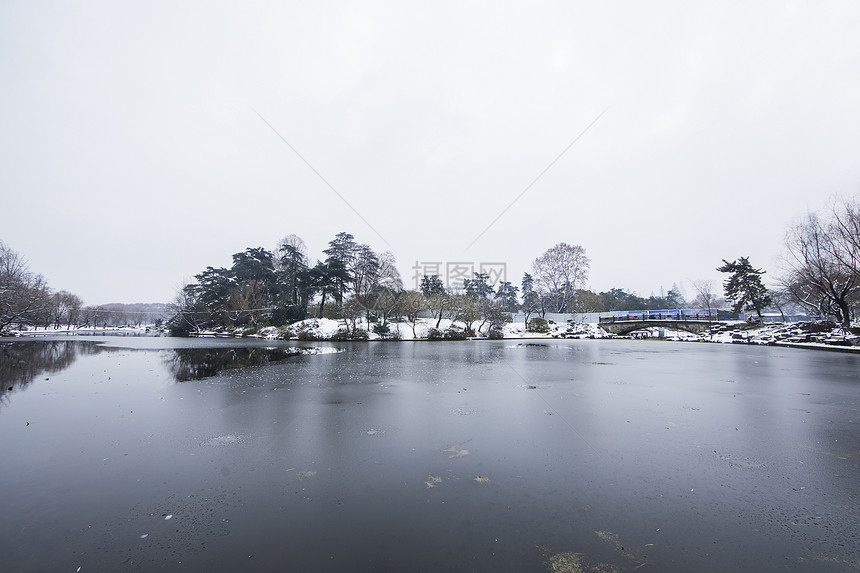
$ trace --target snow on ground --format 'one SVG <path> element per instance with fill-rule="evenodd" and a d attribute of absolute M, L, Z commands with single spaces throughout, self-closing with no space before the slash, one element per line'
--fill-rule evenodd
<path fill-rule="evenodd" d="M 820 322 L 797 322 L 768 324 L 752 327 L 743 323 L 732 324 L 718 332 L 707 334 L 702 337 L 705 341 L 728 343 L 767 344 L 794 345 L 809 347 L 842 348 L 860 350 L 860 336 L 854 333 L 858 329 L 845 330 L 830 323 Z"/>
<path fill-rule="evenodd" d="M 717 325 L 709 333 L 693 334 L 685 331 L 653 327 L 624 336 L 611 335 L 593 323 L 555 323 L 550 321 L 548 333 L 528 332 L 523 323 L 506 323 L 501 330 L 504 339 L 595 338 L 647 338 L 674 341 L 796 346 L 808 348 L 821 348 L 860 351 L 860 329 L 856 328 L 846 331 L 830 323 L 814 322 L 781 323 L 754 325 L 742 322 Z M 389 333 L 385 333 L 378 328 L 377 323 L 368 323 L 364 318 L 354 323 L 343 319 L 311 318 L 283 327 L 245 328 L 199 332 L 202 336 L 247 337 L 275 340 L 414 340 L 427 339 L 434 329 L 442 333 L 449 330 L 462 331 L 465 327 L 464 323 L 425 318 L 418 319 L 414 326 L 409 322 L 388 322 Z M 32 328 L 11 333 L 20 336 L 103 333 L 131 333 L 158 332 L 151 324 L 135 327 L 111 327 Z M 490 329 L 486 324 L 478 337 L 486 337 Z"/>
<path fill-rule="evenodd" d="M 266 327 L 252 333 L 234 331 L 233 335 L 257 337 L 268 339 L 289 339 L 296 338 L 310 340 L 364 339 L 365 334 L 367 340 L 414 340 L 427 339 L 434 329 L 443 334 L 450 329 L 461 331 L 465 329 L 465 324 L 447 319 L 440 320 L 425 318 L 418 319 L 414 325 L 410 322 L 387 322 L 389 333 L 381 333 L 376 327 L 378 323 L 368 323 L 364 319 L 356 321 L 355 327 L 362 332 L 355 337 L 352 321 L 312 318 L 295 323 L 285 327 Z M 545 333 L 528 332 L 522 323 L 507 323 L 501 330 L 505 338 L 603 338 L 611 336 L 594 324 L 578 323 L 550 324 L 550 331 Z M 478 337 L 486 337 L 489 331 L 489 326 L 485 325 Z"/>
<path fill-rule="evenodd" d="M 155 330 L 152 325 L 141 325 L 139 326 L 118 326 L 102 327 L 82 326 L 62 327 L 58 328 L 50 327 L 46 328 L 40 327 L 31 327 L 20 330 L 13 330 L 9 333 L 14 336 L 39 336 L 52 335 L 75 334 L 127 333 L 143 333 Z"/>

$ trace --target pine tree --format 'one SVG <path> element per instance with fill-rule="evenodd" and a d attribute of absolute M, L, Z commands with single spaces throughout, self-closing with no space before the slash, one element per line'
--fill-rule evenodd
<path fill-rule="evenodd" d="M 755 310 L 761 320 L 763 309 L 772 302 L 769 294 L 761 279 L 761 275 L 766 274 L 763 270 L 754 268 L 749 262 L 748 257 L 742 257 L 730 263 L 724 259 L 725 264 L 715 269 L 720 272 L 733 274 L 724 282 L 724 287 L 726 298 L 733 303 L 733 311 L 737 313 L 743 310 Z"/>
<path fill-rule="evenodd" d="M 495 293 L 492 288 L 487 282 L 489 278 L 488 274 L 475 272 L 473 279 L 465 279 L 464 284 L 465 294 L 474 299 L 487 299 Z"/>
<path fill-rule="evenodd" d="M 438 275 L 423 275 L 420 285 L 420 289 L 423 295 L 428 298 L 440 295 L 445 294 L 445 287 Z"/>
<path fill-rule="evenodd" d="M 533 277 L 529 273 L 524 273 L 521 284 L 522 290 L 522 310 L 525 316 L 524 324 L 528 324 L 530 315 L 536 313 L 542 309 L 540 293 L 535 290 Z"/>
<path fill-rule="evenodd" d="M 322 252 L 328 256 L 324 265 L 329 268 L 337 289 L 333 293 L 339 306 L 342 302 L 346 291 L 351 288 L 355 279 L 354 268 L 359 246 L 354 240 L 354 236 L 348 233 L 342 232 L 336 235 L 334 239 L 329 242 L 329 248 Z"/>
<path fill-rule="evenodd" d="M 435 328 L 439 328 L 442 319 L 445 306 L 449 304 L 449 299 L 444 285 L 438 275 L 423 275 L 420 287 L 421 292 L 428 300 L 431 306 L 434 310 L 434 314 L 437 318 L 437 320 Z M 438 311 L 435 310 L 438 306 Z"/>
<path fill-rule="evenodd" d="M 677 284 L 673 284 L 673 287 L 667 292 L 666 299 L 667 305 L 669 309 L 679 309 L 685 306 L 686 302 Z"/>
<path fill-rule="evenodd" d="M 517 294 L 519 288 L 506 281 L 501 281 L 495 295 L 495 300 L 501 304 L 503 309 L 507 312 L 517 312 L 519 305 Z"/>

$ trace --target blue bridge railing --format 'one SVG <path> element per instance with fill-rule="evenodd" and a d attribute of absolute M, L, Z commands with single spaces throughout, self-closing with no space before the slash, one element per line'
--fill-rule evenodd
<path fill-rule="evenodd" d="M 723 311 L 703 309 L 664 309 L 662 310 L 653 310 L 619 311 L 611 316 L 601 316 L 598 322 L 645 321 L 709 321 L 726 320 L 731 317 Z"/>

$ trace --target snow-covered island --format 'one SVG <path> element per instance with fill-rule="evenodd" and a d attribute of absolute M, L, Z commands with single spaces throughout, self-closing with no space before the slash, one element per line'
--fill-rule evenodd
<path fill-rule="evenodd" d="M 645 339 L 671 341 L 735 344 L 776 345 L 850 351 L 860 351 L 860 328 L 853 328 L 847 331 L 829 321 L 752 324 L 740 321 L 716 324 L 708 333 L 696 334 L 672 328 L 650 327 L 622 336 L 611 334 L 595 323 L 569 321 L 565 322 L 546 321 L 546 331 L 529 330 L 524 323 L 506 323 L 501 329 L 486 329 L 480 336 L 470 337 L 465 336 L 465 325 L 449 319 L 418 319 L 414 324 L 409 322 L 390 322 L 381 329 L 362 320 L 353 326 L 346 321 L 323 318 L 311 318 L 283 327 L 217 329 L 200 332 L 198 336 L 254 338 L 271 340 L 342 341 L 396 341 L 514 339 Z"/>

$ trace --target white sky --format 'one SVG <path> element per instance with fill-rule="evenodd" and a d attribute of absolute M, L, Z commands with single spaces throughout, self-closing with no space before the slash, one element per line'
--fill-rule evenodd
<path fill-rule="evenodd" d="M 723 277 L 713 269 L 725 258 L 746 257 L 775 276 L 786 226 L 808 210 L 825 209 L 832 195 L 854 196 L 860 189 L 860 2 L 391 2 L 51 2 L 3 0 L 0 13 L 0 239 L 27 257 L 54 288 L 73 291 L 88 303 L 168 301 L 183 282 L 208 266 L 230 266 L 232 254 L 254 245 L 272 249 L 287 233 L 302 236 L 315 258 L 337 232 L 349 232 L 378 251 L 394 250 L 407 285 L 415 261 L 504 261 L 515 285 L 536 256 L 560 241 L 582 245 L 592 260 L 589 286 L 596 291 L 617 287 L 648 295 L 690 279 Z M 467 245 L 603 110 L 603 117 L 469 249 Z M 254 112 L 259 112 L 373 226 L 371 230 Z"/>

